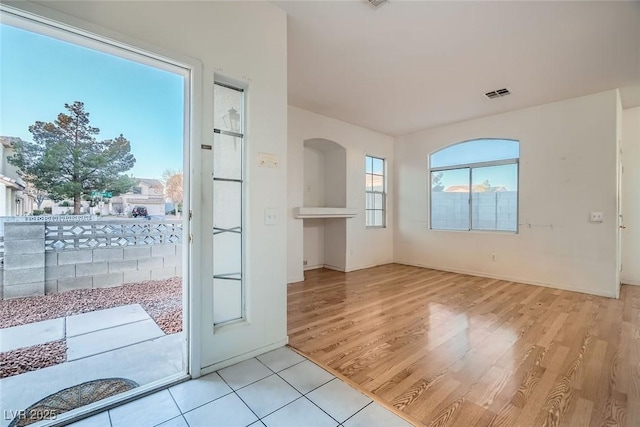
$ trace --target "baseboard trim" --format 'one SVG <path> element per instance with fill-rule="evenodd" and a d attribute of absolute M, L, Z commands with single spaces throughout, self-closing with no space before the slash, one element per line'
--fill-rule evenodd
<path fill-rule="evenodd" d="M 279 348 L 288 344 L 289 339 L 288 336 L 284 339 L 276 342 L 227 359 L 201 368 L 201 375 L 205 375 L 235 364 L 254 357 Z"/>
<path fill-rule="evenodd" d="M 622 284 L 624 285 L 639 286 L 640 286 L 640 281 L 630 280 L 622 280 Z"/>
<path fill-rule="evenodd" d="M 379 263 L 353 267 L 354 268 L 345 269 L 326 264 L 310 266 L 305 266 L 303 269 L 304 272 L 313 270 L 323 268 L 346 273 L 360 270 L 394 263 L 394 261 L 388 261 Z M 287 284 L 296 283 L 296 282 L 305 281 L 304 276 L 294 279 L 288 279 Z"/>
<path fill-rule="evenodd" d="M 558 283 L 540 282 L 523 278 L 506 276 L 455 268 L 438 266 L 419 263 L 415 263 L 400 261 L 395 261 L 396 264 L 406 265 L 437 270 L 482 277 L 514 282 L 563 290 L 617 299 L 618 297 L 614 289 L 612 292 L 598 291 L 577 287 L 570 285 Z"/>
<path fill-rule="evenodd" d="M 388 261 L 384 262 L 366 265 L 362 266 L 358 266 L 351 268 L 347 269 L 346 272 L 351 272 L 369 268 L 372 268 L 384 265 L 392 264 L 395 262 L 393 261 Z"/>
<path fill-rule="evenodd" d="M 305 280 L 304 276 L 302 276 L 298 278 L 291 280 L 293 279 L 288 279 L 287 284 L 290 284 L 300 282 Z"/>

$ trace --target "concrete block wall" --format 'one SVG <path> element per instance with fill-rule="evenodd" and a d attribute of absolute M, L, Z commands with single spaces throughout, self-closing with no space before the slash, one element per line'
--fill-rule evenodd
<path fill-rule="evenodd" d="M 0 297 L 6 299 L 56 293 L 77 289 L 86 289 L 110 287 L 150 280 L 158 280 L 182 276 L 182 243 L 113 247 L 68 249 L 57 251 L 45 250 L 45 223 L 6 223 L 5 228 L 4 268 L 0 270 Z"/>
<path fill-rule="evenodd" d="M 45 261 L 44 238 L 44 223 L 17 223 L 10 227 L 5 227 L 4 265 L 2 286 L 3 290 L 2 295 L 4 299 L 45 294 Z"/>
<path fill-rule="evenodd" d="M 67 250 L 58 252 L 48 252 L 46 257 L 45 278 L 46 294 L 57 293 L 77 289 L 105 288 L 150 280 L 158 280 L 182 276 L 182 244 L 177 244 L 160 245 Z"/>
<path fill-rule="evenodd" d="M 435 229 L 467 229 L 469 220 L 469 212 L 468 193 L 442 192 L 433 192 L 431 198 L 432 207 L 431 220 L 431 227 Z"/>
<path fill-rule="evenodd" d="M 472 215 L 473 227 L 476 229 L 486 229 L 493 230 L 498 229 L 517 230 L 517 192 L 511 191 L 500 192 L 473 193 L 472 202 Z"/>
<path fill-rule="evenodd" d="M 514 191 L 498 192 L 473 193 L 472 202 L 472 221 L 474 229 L 505 230 L 517 230 L 517 212 L 518 194 Z M 431 197 L 432 209 L 431 227 L 437 229 L 469 229 L 469 210 L 468 193 L 434 192 Z"/>

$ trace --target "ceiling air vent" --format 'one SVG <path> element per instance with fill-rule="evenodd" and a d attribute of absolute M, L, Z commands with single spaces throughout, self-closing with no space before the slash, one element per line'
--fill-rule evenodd
<path fill-rule="evenodd" d="M 367 0 L 370 5 L 371 5 L 375 8 L 377 8 L 384 4 L 388 0 Z"/>
<path fill-rule="evenodd" d="M 511 94 L 510 90 L 507 88 L 504 88 L 496 90 L 485 93 L 485 96 L 489 99 L 499 98 L 507 95 Z"/>

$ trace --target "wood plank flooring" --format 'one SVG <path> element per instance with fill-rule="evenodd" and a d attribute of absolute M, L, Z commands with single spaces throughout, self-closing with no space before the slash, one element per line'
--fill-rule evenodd
<path fill-rule="evenodd" d="M 288 285 L 288 330 L 291 346 L 342 375 L 379 399 L 401 411 L 417 424 L 437 427 L 450 426 L 564 426 L 640 426 L 640 287 L 623 286 L 620 300 L 509 282 L 394 264 L 344 274 L 324 269 L 310 271 L 305 274 L 305 281 Z"/>

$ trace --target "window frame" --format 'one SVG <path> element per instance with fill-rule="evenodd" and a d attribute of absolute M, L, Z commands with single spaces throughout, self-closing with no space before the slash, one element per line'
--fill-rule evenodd
<path fill-rule="evenodd" d="M 476 138 L 455 143 L 442 148 L 431 153 L 428 157 L 428 191 L 429 195 L 428 218 L 428 222 L 429 230 L 435 231 L 454 232 L 470 232 L 519 234 L 519 220 L 520 206 L 519 202 L 520 192 L 520 157 L 488 161 L 459 164 L 436 167 L 431 167 L 431 158 L 434 154 L 454 146 L 474 141 L 493 140 L 502 140 L 516 142 L 520 145 L 520 141 L 515 139 L 503 138 Z M 498 166 L 511 165 L 516 164 L 516 180 L 517 184 L 516 195 L 516 225 L 515 230 L 495 229 L 479 229 L 473 228 L 473 173 L 474 169 Z M 433 173 L 457 170 L 468 169 L 469 181 L 468 180 L 469 192 L 468 202 L 469 204 L 468 214 L 469 216 L 468 229 L 457 229 L 433 228 Z"/>
<path fill-rule="evenodd" d="M 214 183 L 211 191 L 215 192 L 215 182 L 233 182 L 239 184 L 240 206 L 239 230 L 229 229 L 213 228 L 214 239 L 212 241 L 215 257 L 215 235 L 225 233 L 240 234 L 240 272 L 234 272 L 226 274 L 213 274 L 213 297 L 215 301 L 215 280 L 229 280 L 239 282 L 240 290 L 240 317 L 218 321 L 213 320 L 214 331 L 222 327 L 247 321 L 246 300 L 247 291 L 246 286 L 247 281 L 246 256 L 247 239 L 246 226 L 246 179 L 246 134 L 245 130 L 246 120 L 246 106 L 247 88 L 242 85 L 231 82 L 219 75 L 214 75 L 213 85 L 214 89 L 213 105 L 215 109 L 215 85 L 241 93 L 241 103 L 239 111 L 239 132 L 222 129 L 213 124 L 214 144 L 216 144 L 215 135 L 224 135 L 239 139 L 240 151 L 240 178 L 218 177 L 214 167 L 212 171 L 212 179 Z M 211 197 L 213 202 L 216 197 Z"/>
<path fill-rule="evenodd" d="M 365 181 L 368 176 L 375 176 L 382 177 L 382 184 L 383 190 L 379 191 L 369 190 L 367 186 L 365 186 L 365 227 L 368 229 L 378 229 L 387 227 L 387 211 L 386 207 L 387 197 L 387 163 L 385 158 L 365 154 Z M 369 209 L 367 206 L 367 197 L 370 193 L 375 199 L 375 195 L 378 194 L 382 196 L 382 209 Z M 372 212 L 381 211 L 382 213 L 382 225 L 368 225 L 368 211 L 374 211 Z M 383 165 L 382 170 L 382 174 L 374 173 L 373 168 L 371 173 L 367 172 L 367 163 L 370 158 L 373 163 L 373 160 L 381 160 Z"/>

